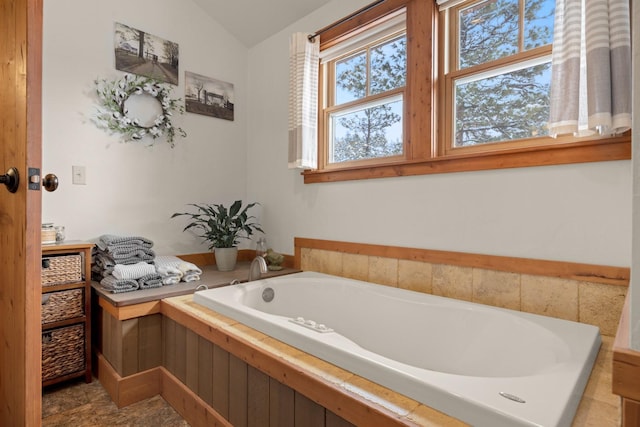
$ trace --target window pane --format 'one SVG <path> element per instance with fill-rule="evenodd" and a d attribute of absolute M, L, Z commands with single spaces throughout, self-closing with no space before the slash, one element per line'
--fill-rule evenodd
<path fill-rule="evenodd" d="M 406 66 L 406 38 L 404 35 L 395 39 L 379 45 L 371 49 L 371 73 L 370 94 L 375 94 L 405 86 Z"/>
<path fill-rule="evenodd" d="M 537 136 L 548 135 L 547 125 L 549 111 L 549 88 L 551 73 L 551 65 L 549 61 L 541 64 L 514 71 L 506 72 L 496 76 L 469 81 L 459 81 L 455 83 L 455 124 L 454 147 L 462 147 L 494 142 L 507 141 Z"/>
<path fill-rule="evenodd" d="M 464 9 L 460 11 L 459 34 L 459 65 L 460 69 L 480 64 L 507 56 L 518 52 L 518 36 L 519 8 L 517 0 L 489 0 Z"/>
<path fill-rule="evenodd" d="M 525 0 L 524 23 L 524 43 L 525 49 L 530 49 L 552 43 L 553 39 L 555 4 L 555 0 Z"/>
<path fill-rule="evenodd" d="M 336 62 L 335 103 L 336 105 L 363 98 L 366 94 L 366 51 Z"/>
<path fill-rule="evenodd" d="M 329 118 L 331 133 L 329 152 L 329 163 L 335 163 L 349 161 L 401 155 L 403 151 L 402 120 L 403 103 L 401 95 L 388 99 L 354 110 L 332 113 Z"/>

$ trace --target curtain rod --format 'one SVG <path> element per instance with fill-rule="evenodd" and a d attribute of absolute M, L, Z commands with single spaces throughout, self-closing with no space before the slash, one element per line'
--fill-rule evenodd
<path fill-rule="evenodd" d="M 329 30 L 341 24 L 350 20 L 382 3 L 383 3 L 387 0 L 378 0 L 366 6 L 343 18 L 338 21 L 333 23 L 318 30 L 313 34 L 308 35 L 308 41 L 314 42 L 316 37 Z"/>

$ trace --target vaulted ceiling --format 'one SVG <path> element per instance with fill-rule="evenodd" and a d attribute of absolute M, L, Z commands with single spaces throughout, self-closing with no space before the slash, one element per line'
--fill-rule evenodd
<path fill-rule="evenodd" d="M 331 0 L 193 0 L 198 4 L 214 19 L 246 46 L 251 47 L 281 30 L 329 2 Z"/>

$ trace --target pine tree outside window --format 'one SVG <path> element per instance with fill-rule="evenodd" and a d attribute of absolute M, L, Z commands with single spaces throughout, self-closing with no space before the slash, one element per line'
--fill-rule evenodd
<path fill-rule="evenodd" d="M 404 96 L 406 80 L 406 38 L 403 13 L 385 24 L 361 35 L 350 43 L 323 54 L 322 71 L 326 81 L 324 95 L 323 123 L 325 146 L 324 158 L 326 167 L 365 163 L 386 162 L 404 158 Z"/>
<path fill-rule="evenodd" d="M 551 144 L 556 142 L 548 137 L 549 95 L 555 0 L 481 0 L 472 2 L 465 2 L 444 12 L 452 39 L 451 48 L 446 52 L 445 99 L 446 108 L 444 126 L 445 154 L 468 151 L 485 151 L 530 145 Z"/>

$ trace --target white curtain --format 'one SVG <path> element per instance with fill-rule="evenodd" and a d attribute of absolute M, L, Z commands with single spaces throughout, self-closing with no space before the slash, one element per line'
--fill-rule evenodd
<path fill-rule="evenodd" d="M 597 134 L 606 135 L 624 132 L 631 127 L 631 52 L 629 0 L 557 0 L 552 61 L 552 70 L 549 129 L 552 136 L 567 134 L 582 136 Z"/>
<path fill-rule="evenodd" d="M 317 126 L 319 53 L 319 35 L 312 42 L 308 38 L 308 33 L 294 33 L 290 38 L 290 48 L 289 71 L 290 78 L 289 97 L 289 149 L 288 162 L 289 168 L 317 169 Z"/>

